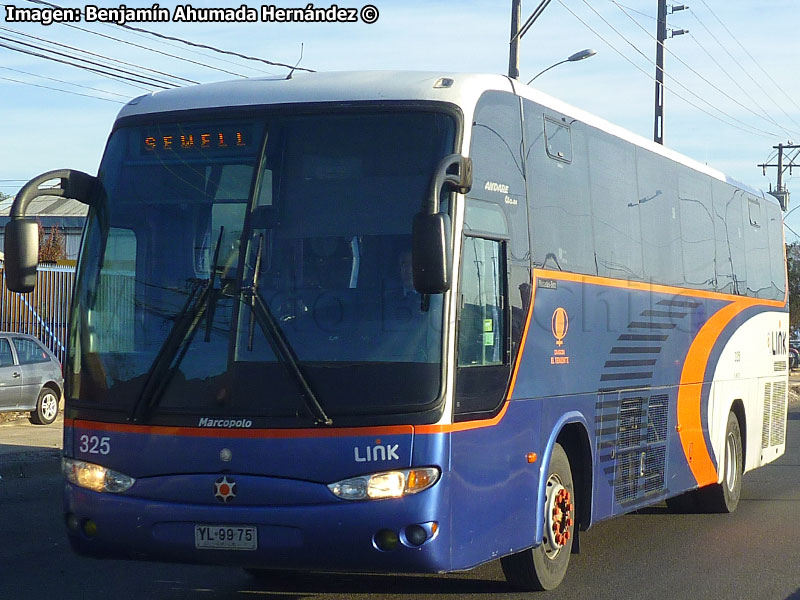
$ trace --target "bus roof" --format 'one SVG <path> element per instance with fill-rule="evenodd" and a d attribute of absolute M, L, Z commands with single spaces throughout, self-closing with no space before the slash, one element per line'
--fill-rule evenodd
<path fill-rule="evenodd" d="M 591 114 L 502 75 L 436 72 L 392 71 L 295 73 L 291 79 L 279 78 L 253 78 L 211 83 L 159 91 L 135 98 L 121 109 L 118 119 L 130 116 L 187 110 L 229 107 L 261 106 L 274 104 L 375 101 L 441 101 L 458 105 L 470 113 L 481 94 L 489 89 L 511 92 L 639 146 L 764 198 L 765 194 L 727 176 L 723 173 Z M 440 83 L 449 80 L 444 86 Z"/>

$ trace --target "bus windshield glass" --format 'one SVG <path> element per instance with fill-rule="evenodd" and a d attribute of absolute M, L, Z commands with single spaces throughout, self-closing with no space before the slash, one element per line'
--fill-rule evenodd
<path fill-rule="evenodd" d="M 113 132 L 100 169 L 105 198 L 89 216 L 79 264 L 71 326 L 66 393 L 75 406 L 134 415 L 139 408 L 151 420 L 179 422 L 187 416 L 267 418 L 303 427 L 310 416 L 308 390 L 330 418 L 416 413 L 434 408 L 441 390 L 442 295 L 421 296 L 413 288 L 410 257 L 412 216 L 420 210 L 438 161 L 454 150 L 456 121 L 445 113 L 413 109 L 352 109 L 348 111 L 267 114 L 257 117 L 137 122 Z"/>

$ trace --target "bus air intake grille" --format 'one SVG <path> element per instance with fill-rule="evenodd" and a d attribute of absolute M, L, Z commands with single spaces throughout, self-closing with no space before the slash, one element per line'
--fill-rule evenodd
<path fill-rule="evenodd" d="M 649 405 L 648 418 L 648 428 L 647 443 L 650 444 L 662 442 L 666 442 L 667 431 L 668 427 L 668 396 L 664 394 L 651 396 Z"/>
<path fill-rule="evenodd" d="M 772 393 L 772 383 L 765 383 L 762 428 L 762 449 L 768 448 L 770 444 L 770 423 L 771 419 Z"/>
<path fill-rule="evenodd" d="M 786 371 L 787 367 L 787 362 L 785 361 L 776 361 L 774 364 L 774 371 L 777 372 L 781 372 Z"/>
<path fill-rule="evenodd" d="M 647 494 L 658 492 L 663 490 L 665 486 L 666 450 L 666 445 L 659 445 L 657 446 L 648 448 L 645 458 L 645 472 L 644 493 Z"/>
<path fill-rule="evenodd" d="M 641 444 L 642 432 L 642 425 L 644 413 L 644 398 L 640 397 L 623 398 L 620 403 L 619 413 L 617 446 L 619 450 L 623 450 L 637 447 Z"/>
<path fill-rule="evenodd" d="M 640 454 L 637 450 L 617 455 L 617 465 L 615 473 L 614 490 L 615 499 L 618 503 L 622 504 L 628 501 L 633 500 L 637 497 L 640 465 Z"/>
<path fill-rule="evenodd" d="M 787 389 L 785 381 L 773 383 L 770 435 L 770 446 L 784 445 L 785 441 L 787 410 L 787 402 L 786 393 Z"/>

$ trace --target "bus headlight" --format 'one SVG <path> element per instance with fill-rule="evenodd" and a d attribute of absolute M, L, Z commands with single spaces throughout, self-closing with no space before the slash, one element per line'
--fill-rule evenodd
<path fill-rule="evenodd" d="M 396 498 L 420 492 L 433 486 L 440 477 L 440 471 L 436 466 L 411 469 L 382 472 L 356 477 L 330 484 L 328 486 L 332 493 L 338 497 L 347 500 L 355 500 Z"/>
<path fill-rule="evenodd" d="M 98 492 L 120 493 L 128 490 L 135 482 L 134 478 L 99 465 L 69 458 L 62 458 L 62 471 L 66 479 L 75 485 Z"/>

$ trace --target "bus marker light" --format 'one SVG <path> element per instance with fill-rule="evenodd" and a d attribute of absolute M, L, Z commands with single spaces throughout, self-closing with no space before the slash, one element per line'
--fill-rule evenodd
<path fill-rule="evenodd" d="M 531 452 L 531 453 L 526 454 L 526 458 L 527 462 L 531 464 L 536 462 L 538 458 L 538 456 L 535 452 Z"/>

